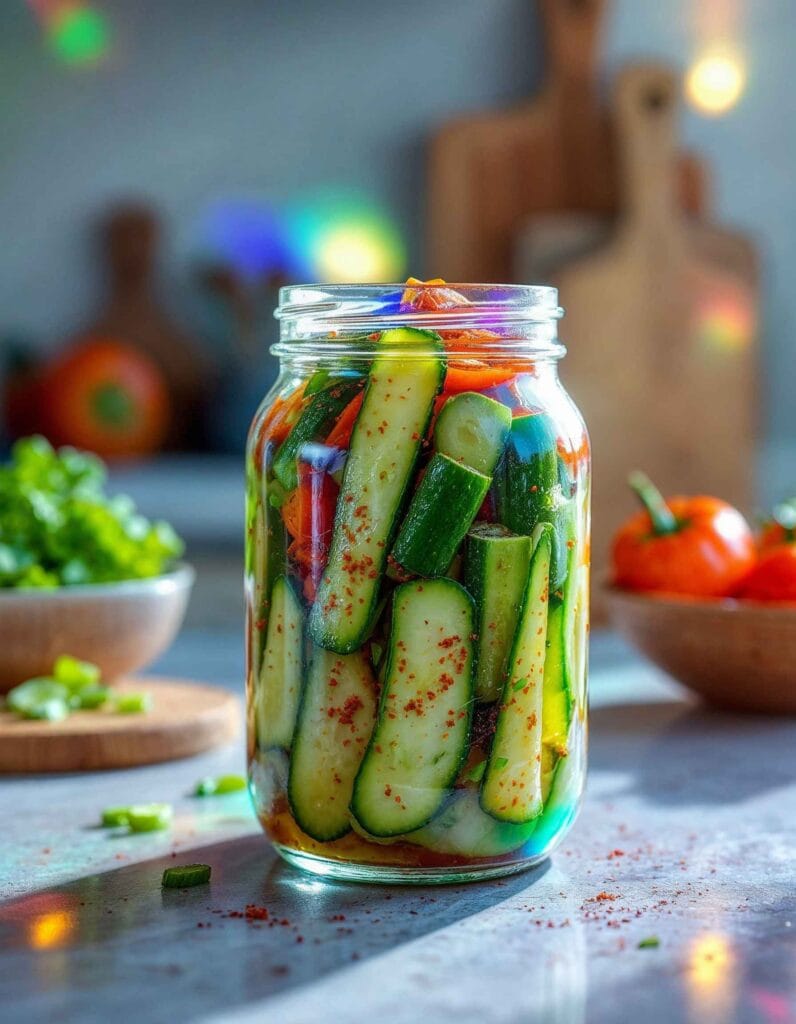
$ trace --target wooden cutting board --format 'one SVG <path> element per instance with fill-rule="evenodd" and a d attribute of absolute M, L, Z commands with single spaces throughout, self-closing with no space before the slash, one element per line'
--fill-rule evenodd
<path fill-rule="evenodd" d="M 725 252 L 718 230 L 706 241 L 682 213 L 673 190 L 678 79 L 668 68 L 646 65 L 629 69 L 620 76 L 617 89 L 617 113 L 626 203 L 611 240 L 595 252 L 563 268 L 554 278 L 566 311 L 561 334 L 569 352 L 561 367 L 563 382 L 581 408 L 591 433 L 594 462 L 593 509 L 593 558 L 597 579 L 606 568 L 610 538 L 622 519 L 637 508 L 625 482 L 630 469 L 644 468 L 666 493 L 712 493 L 748 509 L 752 503 L 756 394 L 756 290 L 748 276 L 738 272 L 737 240 L 731 237 Z"/>
<path fill-rule="evenodd" d="M 0 712 L 0 773 L 33 773 L 114 769 L 172 760 L 196 754 L 230 741 L 238 734 L 242 716 L 238 698 L 223 689 L 193 682 L 147 677 L 121 682 L 113 687 L 114 692 L 149 692 L 153 702 L 152 710 L 144 714 L 116 714 L 102 710 L 77 712 L 60 722 L 25 721 L 8 711 Z"/>
<path fill-rule="evenodd" d="M 618 208 L 620 191 L 613 127 L 609 111 L 600 100 L 596 70 L 599 36 L 607 0 L 539 0 L 547 55 L 547 77 L 539 95 L 511 109 L 461 118 L 444 126 L 431 144 L 429 175 L 429 270 L 451 281 L 511 282 L 515 234 L 522 223 L 532 214 L 545 211 L 581 211 L 611 215 Z M 681 205 L 692 214 L 702 214 L 706 204 L 706 178 L 701 163 L 693 156 L 681 155 L 675 168 Z"/>

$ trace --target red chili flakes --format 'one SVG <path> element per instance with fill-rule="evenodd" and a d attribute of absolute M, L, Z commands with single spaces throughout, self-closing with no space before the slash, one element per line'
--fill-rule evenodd
<path fill-rule="evenodd" d="M 606 891 L 602 891 L 591 899 L 590 899 L 585 902 L 602 902 L 613 901 L 619 898 L 619 894 L 613 894 Z"/>
<path fill-rule="evenodd" d="M 624 850 L 619 849 L 615 849 L 607 855 L 607 859 L 611 860 L 616 858 L 625 856 Z"/>
<path fill-rule="evenodd" d="M 266 907 L 253 904 L 248 904 L 245 909 L 245 918 L 248 920 L 267 920 L 269 916 L 268 911 Z"/>

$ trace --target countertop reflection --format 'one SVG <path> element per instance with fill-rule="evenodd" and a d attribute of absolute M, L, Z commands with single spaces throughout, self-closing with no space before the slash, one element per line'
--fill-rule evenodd
<path fill-rule="evenodd" d="M 0 1016 L 3 1021 L 274 1021 L 301 1024 L 328 1018 L 343 1022 L 562 1022 L 790 1022 L 796 1017 L 796 722 L 715 714 L 689 702 L 678 688 L 630 656 L 613 637 L 601 636 L 593 649 L 591 770 L 587 800 L 576 828 L 550 862 L 531 873 L 480 885 L 414 889 L 360 887 L 307 879 L 276 860 L 261 834 L 243 794 L 201 801 L 187 795 L 201 775 L 241 770 L 243 743 L 191 760 L 121 772 L 76 776 L 5 778 L 0 784 L 3 830 L 0 852 Z M 158 669 L 240 686 L 242 653 L 236 634 L 186 633 Z M 173 801 L 176 821 L 170 833 L 119 837 L 94 827 L 102 806 L 152 800 Z M 213 865 L 212 886 L 185 892 L 160 890 L 160 875 L 174 856 Z M 268 918 L 245 918 L 246 904 L 268 907 Z"/>

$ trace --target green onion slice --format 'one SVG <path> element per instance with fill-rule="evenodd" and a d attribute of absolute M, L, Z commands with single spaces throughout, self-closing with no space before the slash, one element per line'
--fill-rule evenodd
<path fill-rule="evenodd" d="M 201 780 L 197 785 L 195 791 L 195 796 L 203 796 L 218 795 L 245 790 L 247 787 L 247 781 L 244 776 L 232 774 L 228 774 L 216 777 L 208 777 Z"/>
<path fill-rule="evenodd" d="M 167 867 L 164 871 L 161 885 L 165 888 L 186 888 L 204 884 L 210 881 L 211 873 L 211 866 L 204 864 L 191 864 Z"/>
<path fill-rule="evenodd" d="M 172 807 L 167 804 L 149 804 L 147 805 L 136 805 L 128 808 L 128 822 L 131 832 L 149 832 L 167 829 L 171 825 L 173 814 Z"/>
<path fill-rule="evenodd" d="M 150 694 L 146 693 L 122 693 L 115 698 L 114 709 L 117 713 L 128 714 L 145 713 L 152 709 L 152 699 Z"/>
<path fill-rule="evenodd" d="M 129 825 L 129 817 L 130 807 L 112 807 L 106 809 L 101 812 L 101 827 L 110 828 Z"/>
<path fill-rule="evenodd" d="M 69 696 L 69 690 L 60 683 L 49 677 L 35 677 L 13 688 L 6 696 L 6 704 L 9 709 L 23 715 L 29 708 L 42 705 L 51 700 L 66 702 Z"/>
<path fill-rule="evenodd" d="M 53 670 L 53 677 L 72 691 L 77 691 L 85 687 L 96 687 L 100 680 L 100 668 L 96 665 L 79 659 L 67 654 L 57 657 Z"/>
<path fill-rule="evenodd" d="M 98 708 L 107 702 L 110 696 L 110 691 L 108 688 L 99 686 L 86 686 L 70 697 L 70 708 L 82 710 L 93 710 Z"/>

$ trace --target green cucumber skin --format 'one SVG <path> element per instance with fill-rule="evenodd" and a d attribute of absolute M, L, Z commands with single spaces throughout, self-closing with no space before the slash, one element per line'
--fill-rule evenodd
<path fill-rule="evenodd" d="M 340 414 L 361 388 L 361 380 L 339 380 L 312 395 L 308 404 L 275 454 L 272 465 L 273 474 L 288 491 L 294 489 L 298 482 L 297 458 L 303 445 L 326 437 Z"/>
<path fill-rule="evenodd" d="M 476 392 L 463 392 L 447 400 L 439 414 L 434 428 L 434 445 L 436 451 L 487 476 L 491 476 L 503 451 L 511 430 L 512 414 L 509 408 L 493 399 Z"/>
<path fill-rule="evenodd" d="M 482 504 L 490 484 L 490 478 L 439 453 L 432 457 L 425 474 L 413 497 L 400 529 L 392 554 L 393 559 L 407 572 L 427 577 L 444 576 Z"/>
<path fill-rule="evenodd" d="M 397 587 L 393 596 L 392 624 L 389 647 L 384 659 L 385 668 L 376 724 L 354 784 L 351 810 L 359 826 L 375 838 L 389 838 L 415 830 L 427 824 L 445 802 L 468 755 L 474 698 L 473 689 L 473 653 L 472 636 L 474 609 L 471 597 L 460 584 L 445 578 L 433 580 L 408 582 Z M 463 690 L 457 697 L 428 707 L 433 710 L 447 703 L 453 707 L 444 708 L 444 722 L 451 709 L 455 714 L 454 727 L 444 726 L 447 732 L 458 731 L 458 745 L 447 772 L 433 783 L 434 797 L 415 820 L 405 818 L 389 824 L 390 811 L 394 811 L 393 796 L 385 793 L 385 787 L 395 785 L 397 793 L 406 780 L 395 776 L 396 766 L 385 765 L 385 749 L 407 753 L 419 731 L 420 717 L 413 721 L 405 717 L 395 728 L 390 723 L 399 720 L 390 711 L 393 694 L 397 695 L 402 682 L 426 694 L 439 681 L 449 666 L 443 663 L 441 675 L 436 680 L 410 682 L 405 671 L 410 665 L 412 637 L 403 639 L 401 617 L 410 618 L 406 608 L 424 593 L 430 601 L 424 638 L 434 630 L 445 633 L 450 628 L 457 629 L 456 642 L 465 653 L 463 671 L 453 683 Z M 399 740 L 391 745 L 384 740 L 384 734 L 399 729 Z M 424 661 L 423 668 L 439 669 L 436 653 Z M 418 770 L 416 758 L 410 767 L 400 765 L 404 773 Z M 461 620 L 459 625 L 444 622 L 446 615 Z M 400 737 L 400 729 L 411 731 L 407 741 Z M 446 646 L 442 651 L 449 650 L 446 662 L 457 654 Z M 407 701 L 415 699 L 411 692 L 406 692 Z M 435 748 L 441 736 L 430 740 Z M 420 788 L 417 783 L 409 788 L 415 792 Z M 425 770 L 431 771 L 435 766 L 433 761 Z"/>
<path fill-rule="evenodd" d="M 414 473 L 421 447 L 444 376 L 442 339 L 433 332 L 400 328 L 384 332 L 380 344 L 401 346 L 401 338 L 421 339 L 429 350 L 428 357 L 416 355 L 402 362 L 401 356 L 376 357 L 371 367 L 361 408 L 355 422 L 337 505 L 329 556 L 309 618 L 309 634 L 317 645 L 342 654 L 351 653 L 363 644 L 373 626 L 380 598 L 380 584 Z M 349 535 L 361 527 L 354 514 L 361 502 L 361 488 L 379 481 L 380 474 L 392 472 L 396 450 L 408 453 L 403 466 L 403 474 L 392 500 L 382 514 L 385 521 L 370 531 L 369 539 L 374 541 L 363 554 L 372 560 L 367 578 L 352 584 L 343 567 L 344 560 L 352 551 Z M 420 386 L 425 389 L 419 414 L 396 433 L 409 432 L 407 437 L 393 436 L 390 423 L 375 440 L 364 435 L 368 416 L 381 416 L 383 412 L 383 383 L 390 385 L 390 395 L 400 395 L 401 384 L 410 395 Z M 329 599 L 347 586 L 355 591 L 352 601 L 362 599 L 362 605 L 345 622 L 343 601 L 335 608 Z"/>
<path fill-rule="evenodd" d="M 279 511 L 267 501 L 267 487 L 264 499 L 249 498 L 255 510 L 249 525 L 251 533 L 247 547 L 251 554 L 252 594 L 252 612 L 251 665 L 255 674 L 259 674 L 264 647 L 264 637 L 269 615 L 271 594 L 275 581 L 286 572 L 287 557 L 284 525 Z"/>
<path fill-rule="evenodd" d="M 574 544 L 569 551 L 567 578 L 561 596 L 551 594 L 549 604 L 543 686 L 542 741 L 551 751 L 554 773 L 559 760 L 567 754 L 567 743 L 574 705 L 572 681 L 573 670 L 570 645 L 574 628 L 574 604 L 578 599 L 576 560 L 576 548 Z"/>
<path fill-rule="evenodd" d="M 362 384 L 362 374 L 354 370 L 349 371 L 340 369 L 333 370 L 317 369 L 308 381 L 304 391 L 304 397 L 309 397 L 339 383 L 352 381 L 355 377 Z"/>
<path fill-rule="evenodd" d="M 455 790 L 444 806 L 431 821 L 420 829 L 400 838 L 438 853 L 460 856 L 478 857 L 501 856 L 519 849 L 530 839 L 541 819 L 537 817 L 529 822 L 520 824 L 498 821 L 480 807 L 478 789 L 468 787 Z"/>
<path fill-rule="evenodd" d="M 493 702 L 501 696 L 506 677 L 509 657 L 527 580 L 532 548 L 531 537 L 508 534 L 500 536 L 497 529 L 480 533 L 471 530 L 466 539 L 464 585 L 474 598 L 476 609 L 476 632 L 479 637 L 476 650 L 475 691 L 478 701 Z"/>
<path fill-rule="evenodd" d="M 305 833 L 320 842 L 328 842 L 341 837 L 351 830 L 349 806 L 354 780 L 375 724 L 377 704 L 377 686 L 370 663 L 362 650 L 344 656 L 317 647 L 313 650 L 302 693 L 291 749 L 287 791 L 291 811 L 296 822 Z M 357 702 L 348 715 L 349 721 L 341 721 L 346 702 L 356 696 Z M 318 792 L 318 786 L 327 786 L 327 792 Z"/>
<path fill-rule="evenodd" d="M 541 777 L 543 678 L 553 529 L 549 524 L 542 524 L 537 528 L 525 594 L 509 661 L 509 670 L 504 687 L 493 741 L 481 788 L 480 803 L 483 810 L 498 820 L 518 824 L 530 822 L 543 812 Z M 531 787 L 529 810 L 514 809 L 518 790 Z M 520 745 L 533 742 L 535 749 L 529 749 L 526 757 Z M 524 688 L 514 689 L 523 679 L 527 682 Z M 507 802 L 514 790 L 514 802 Z M 518 730 L 530 736 L 518 735 Z M 506 785 L 513 777 L 516 781 Z"/>
<path fill-rule="evenodd" d="M 303 673 L 303 618 L 301 604 L 288 578 L 280 575 L 272 587 L 269 619 L 260 669 L 257 675 L 255 693 L 255 711 L 258 745 L 263 750 L 275 747 L 288 749 L 291 744 L 301 692 L 301 680 Z M 288 668 L 293 675 L 292 686 L 286 675 Z M 285 644 L 290 640 L 290 646 L 286 651 Z"/>
<path fill-rule="evenodd" d="M 551 581 L 551 591 L 560 590 L 564 585 L 567 569 L 566 542 L 571 532 L 574 511 L 570 491 L 562 485 L 562 475 L 566 470 L 558 455 L 556 432 L 549 417 L 545 413 L 514 418 L 503 458 L 496 470 L 493 485 L 498 520 L 514 533 L 531 535 L 538 524 L 547 522 L 554 526 Z"/>

